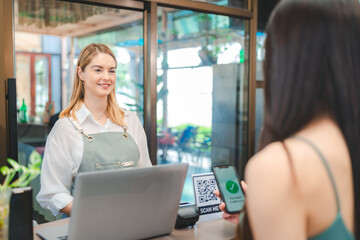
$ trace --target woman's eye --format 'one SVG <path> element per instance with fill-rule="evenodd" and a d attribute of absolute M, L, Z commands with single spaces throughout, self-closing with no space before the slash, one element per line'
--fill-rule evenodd
<path fill-rule="evenodd" d="M 112 74 L 115 74 L 117 72 L 114 70 L 110 70 L 111 75 Z"/>
<path fill-rule="evenodd" d="M 95 69 L 95 72 L 101 72 L 101 70 L 99 69 Z"/>

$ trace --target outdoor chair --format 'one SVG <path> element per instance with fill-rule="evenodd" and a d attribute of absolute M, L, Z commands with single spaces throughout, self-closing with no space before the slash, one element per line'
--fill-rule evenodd
<path fill-rule="evenodd" d="M 169 128 L 165 131 L 161 131 L 163 132 L 158 133 L 158 147 L 162 149 L 162 154 L 161 156 L 163 160 L 166 160 L 167 152 L 168 149 L 174 147 L 175 141 L 177 136 L 173 133 L 172 132 L 171 128 Z"/>
<path fill-rule="evenodd" d="M 176 142 L 175 149 L 177 150 L 178 154 L 178 159 L 181 163 L 183 156 L 184 153 L 190 153 L 192 156 L 194 153 L 196 140 L 197 130 L 198 132 L 198 127 L 194 127 L 189 125 L 183 130 L 179 136 L 178 140 Z"/>

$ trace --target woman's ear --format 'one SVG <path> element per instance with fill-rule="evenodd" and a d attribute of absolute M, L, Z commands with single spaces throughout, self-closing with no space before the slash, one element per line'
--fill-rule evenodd
<path fill-rule="evenodd" d="M 84 81 L 84 73 L 79 65 L 77 68 L 77 73 L 81 81 Z"/>

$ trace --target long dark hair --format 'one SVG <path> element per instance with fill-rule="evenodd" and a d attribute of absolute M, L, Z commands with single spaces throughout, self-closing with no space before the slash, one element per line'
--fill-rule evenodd
<path fill-rule="evenodd" d="M 265 89 L 265 107 L 263 131 L 260 140 L 260 149 L 272 142 L 284 140 L 299 131 L 317 117 L 326 116 L 334 120 L 340 128 L 345 139 L 350 153 L 353 177 L 355 212 L 354 226 L 356 239 L 360 239 L 360 3 L 354 0 L 283 0 L 277 5 L 270 18 L 267 28 L 267 37 L 265 43 L 265 49 L 266 53 L 264 65 Z"/>

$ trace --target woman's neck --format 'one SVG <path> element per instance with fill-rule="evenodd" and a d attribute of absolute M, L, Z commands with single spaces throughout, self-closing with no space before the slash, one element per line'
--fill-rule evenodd
<path fill-rule="evenodd" d="M 84 103 L 86 107 L 97 120 L 100 120 L 107 116 L 107 98 L 101 99 L 86 98 L 86 95 L 84 98 Z"/>

